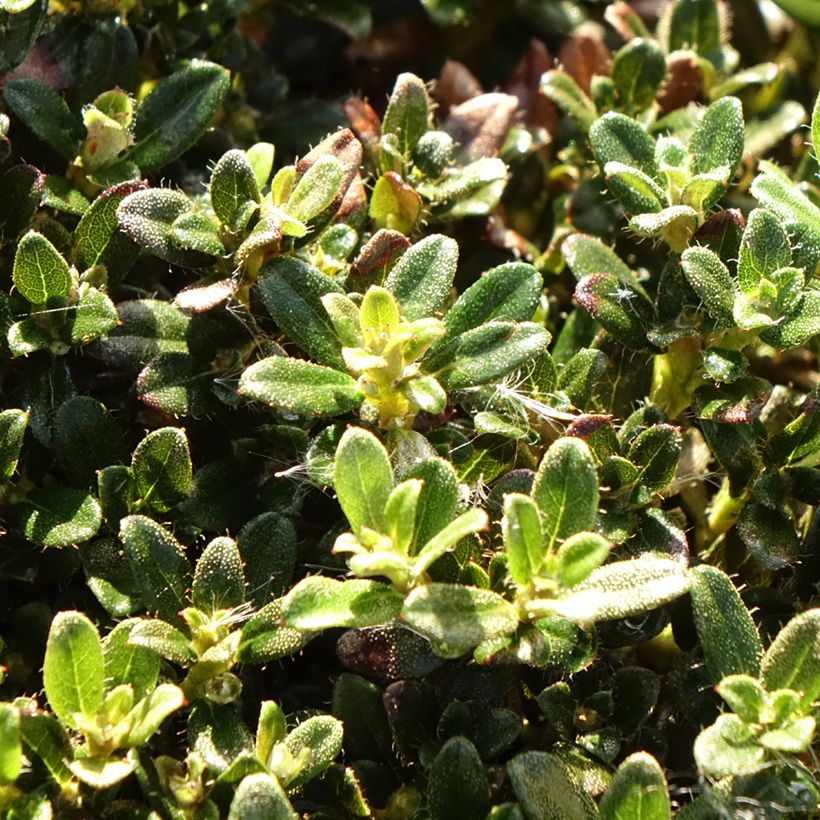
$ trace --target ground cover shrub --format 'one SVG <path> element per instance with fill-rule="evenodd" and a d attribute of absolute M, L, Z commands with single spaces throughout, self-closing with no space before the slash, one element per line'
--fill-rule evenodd
<path fill-rule="evenodd" d="M 298 0 L 189 2 L 0 0 L 0 525 L 0 812 L 7 818 L 407 818 L 499 820 L 818 817 L 820 797 L 816 731 L 820 693 L 820 374 L 820 166 L 820 18 L 812 0 L 685 0 L 600 3 L 563 0 Z"/>

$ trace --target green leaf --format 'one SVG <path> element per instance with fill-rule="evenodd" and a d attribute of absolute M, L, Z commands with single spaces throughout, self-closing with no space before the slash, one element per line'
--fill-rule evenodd
<path fill-rule="evenodd" d="M 579 779 L 557 755 L 538 751 L 531 751 L 517 755 L 507 765 L 507 771 L 516 797 L 526 820 L 594 820 L 599 816 L 595 804 L 583 789 Z"/>
<path fill-rule="evenodd" d="M 395 135 L 400 152 L 407 158 L 423 134 L 427 131 L 430 117 L 431 104 L 425 85 L 421 79 L 410 73 L 403 73 L 398 76 L 389 100 L 382 124 L 382 135 Z"/>
<path fill-rule="evenodd" d="M 757 502 L 749 500 L 738 517 L 737 524 L 738 533 L 756 560 L 764 566 L 773 570 L 781 569 L 798 559 L 801 554 L 801 542 L 792 522 L 784 512 L 770 509 Z"/>
<path fill-rule="evenodd" d="M 721 32 L 718 5 L 714 0 L 678 0 L 671 9 L 671 15 L 668 25 L 668 52 L 691 49 L 701 56 L 712 59 L 721 46 Z"/>
<path fill-rule="evenodd" d="M 192 203 L 185 194 L 177 190 L 161 188 L 139 189 L 125 197 L 117 208 L 116 215 L 120 228 L 134 243 L 160 258 L 173 264 L 196 267 L 212 263 L 210 255 L 178 246 L 172 239 L 172 227 L 176 220 L 192 208 Z"/>
<path fill-rule="evenodd" d="M 658 213 L 646 213 L 633 216 L 629 222 L 629 229 L 639 236 L 662 238 L 674 253 L 682 253 L 687 247 L 699 224 L 699 215 L 694 209 L 686 205 L 678 205 L 665 208 Z"/>
<path fill-rule="evenodd" d="M 598 238 L 579 233 L 574 233 L 564 240 L 561 249 L 574 275 L 579 281 L 587 276 L 603 273 L 612 273 L 626 284 L 641 290 L 643 295 L 648 298 L 638 282 L 634 273 L 611 248 L 606 245 Z"/>
<path fill-rule="evenodd" d="M 744 123 L 741 103 L 736 97 L 724 97 L 713 103 L 707 108 L 689 140 L 688 151 L 692 157 L 691 169 L 696 174 L 706 174 L 720 170 L 724 182 L 730 182 L 743 156 L 744 144 Z"/>
<path fill-rule="evenodd" d="M 135 144 L 126 156 L 144 171 L 161 167 L 176 159 L 199 139 L 220 109 L 229 88 L 229 72 L 221 66 L 203 60 L 193 60 L 188 66 L 163 79 L 142 102 L 137 110 L 133 125 Z"/>
<path fill-rule="evenodd" d="M 594 531 L 597 515 L 599 494 L 597 473 L 590 449 L 583 440 L 572 437 L 564 437 L 555 442 L 547 451 L 536 474 L 532 492 L 532 498 L 540 510 L 541 516 L 544 548 L 547 552 L 553 550 L 557 542 L 577 532 Z"/>
<path fill-rule="evenodd" d="M 174 537 L 158 524 L 145 516 L 135 515 L 123 518 L 119 535 L 131 563 L 135 578 L 140 589 L 143 602 L 147 609 L 172 622 L 179 622 L 178 613 L 185 607 L 190 575 L 190 567 L 181 547 Z"/>
<path fill-rule="evenodd" d="M 215 706 L 206 702 L 200 701 L 191 710 L 188 721 L 188 741 L 190 750 L 198 754 L 212 772 L 220 774 L 239 756 L 245 752 L 253 753 L 253 739 L 245 723 L 232 704 Z"/>
<path fill-rule="evenodd" d="M 769 692 L 781 689 L 791 689 L 802 693 L 804 703 L 809 704 L 814 702 L 820 694 L 820 609 L 814 608 L 802 613 L 791 619 L 779 633 L 765 654 L 761 666 L 761 680 Z"/>
<path fill-rule="evenodd" d="M 107 537 L 84 543 L 79 549 L 88 586 L 101 604 L 113 617 L 121 618 L 131 614 L 141 607 L 139 592 L 127 557 L 115 537 Z M 115 523 L 128 512 L 124 507 L 114 519 Z"/>
<path fill-rule="evenodd" d="M 621 561 L 605 565 L 595 570 L 582 582 L 547 606 L 568 619 L 580 623 L 593 623 L 600 620 L 609 620 L 626 617 L 656 608 L 677 598 L 689 589 L 690 582 L 685 569 L 678 562 L 665 558 L 643 556 L 633 560 Z"/>
<path fill-rule="evenodd" d="M 247 160 L 252 169 L 257 188 L 260 191 L 264 188 L 270 179 L 271 174 L 274 162 L 275 149 L 273 144 L 265 142 L 254 143 L 245 153 Z"/>
<path fill-rule="evenodd" d="M 751 376 L 746 376 L 729 384 L 719 385 L 706 385 L 696 390 L 691 399 L 692 410 L 701 418 L 724 423 L 742 424 L 750 422 L 757 418 L 771 395 L 772 387 L 767 381 Z"/>
<path fill-rule="evenodd" d="M 386 523 L 387 533 L 390 537 L 394 550 L 403 553 L 407 553 L 413 543 L 417 507 L 423 484 L 421 480 L 411 479 L 401 483 L 394 487 L 387 499 L 384 512 Z"/>
<path fill-rule="evenodd" d="M 705 247 L 689 247 L 682 253 L 681 264 L 686 279 L 701 299 L 709 314 L 716 319 L 730 325 L 735 324 L 733 311 L 736 291 L 734 282 L 728 269 L 715 253 Z"/>
<path fill-rule="evenodd" d="M 305 630 L 314 630 L 340 626 L 355 627 L 374 625 L 392 621 L 401 612 L 402 596 L 386 584 L 369 580 L 357 580 L 339 581 L 328 577 L 314 576 L 303 579 L 282 599 L 282 617 L 287 626 Z"/>
<path fill-rule="evenodd" d="M 68 264 L 50 241 L 39 232 L 29 231 L 19 242 L 14 258 L 13 277 L 15 287 L 31 304 L 44 305 L 49 298 L 66 296 L 71 286 L 71 281 Z"/>
<path fill-rule="evenodd" d="M 601 820 L 669 820 L 671 813 L 666 780 L 662 769 L 654 757 L 645 752 L 638 752 L 631 755 L 620 764 L 607 791 L 602 798 L 600 806 Z"/>
<path fill-rule="evenodd" d="M 543 282 L 541 274 L 531 265 L 517 262 L 500 265 L 486 272 L 474 283 L 463 292 L 444 316 L 445 334 L 436 346 L 441 346 L 458 335 L 493 321 L 526 321 L 532 318 L 542 292 Z"/>
<path fill-rule="evenodd" d="M 319 715 L 307 719 L 290 732 L 285 739 L 284 745 L 293 757 L 297 759 L 306 755 L 306 762 L 301 768 L 296 777 L 286 784 L 289 790 L 297 789 L 324 771 L 341 751 L 343 739 L 343 729 L 341 721 L 329 715 Z"/>
<path fill-rule="evenodd" d="M 28 423 L 28 413 L 18 409 L 8 409 L 0 413 L 0 483 L 8 481 L 13 475 L 16 469 L 24 438 L 25 431 Z"/>
<path fill-rule="evenodd" d="M 653 306 L 640 290 L 612 274 L 606 273 L 598 273 L 583 278 L 576 287 L 574 298 L 584 309 L 622 344 L 632 349 L 645 349 L 648 345 L 646 338 L 646 328 L 655 316 Z"/>
<path fill-rule="evenodd" d="M 358 428 L 350 428 L 343 435 L 336 452 L 334 475 L 334 485 L 341 506 L 354 532 L 358 533 L 364 526 L 381 533 L 386 531 L 385 508 L 387 500 L 394 485 L 393 477 L 387 452 L 373 434 Z"/>
<path fill-rule="evenodd" d="M 210 199 L 214 212 L 221 222 L 235 232 L 243 230 L 256 209 L 260 200 L 259 184 L 264 185 L 269 175 L 269 168 L 262 183 L 258 183 L 247 154 L 242 150 L 234 149 L 223 154 L 212 172 L 210 184 Z"/>
<path fill-rule="evenodd" d="M 493 321 L 459 335 L 443 348 L 439 349 L 431 362 L 424 361 L 424 369 L 433 369 L 434 365 L 446 367 L 444 371 L 435 373 L 436 378 L 447 391 L 460 390 L 494 382 L 524 366 L 546 350 L 551 337 L 543 327 L 530 322 L 517 323 Z"/>
<path fill-rule="evenodd" d="M 239 662 L 262 664 L 299 652 L 317 633 L 282 625 L 282 604 L 280 600 L 274 600 L 263 607 L 243 625 L 239 644 L 234 658 Z"/>
<path fill-rule="evenodd" d="M 398 231 L 406 235 L 412 233 L 422 211 L 422 199 L 412 186 L 404 182 L 397 173 L 390 171 L 378 178 L 371 195 L 368 214 L 377 227 Z"/>
<path fill-rule="evenodd" d="M 20 736 L 20 718 L 18 710 L 11 703 L 0 703 L 0 785 L 5 786 L 14 782 L 19 775 L 22 767 L 22 748 Z"/>
<path fill-rule="evenodd" d="M 35 0 L 35 2 L 19 13 L 12 13 L 5 10 L 0 10 L 0 72 L 5 72 L 21 63 L 30 51 L 43 26 L 46 16 L 48 5 L 47 0 Z"/>
<path fill-rule="evenodd" d="M 341 347 L 333 324 L 321 300 L 325 294 L 342 292 L 340 288 L 332 278 L 300 260 L 293 258 L 275 259 L 263 268 L 259 282 L 259 288 L 267 310 L 284 332 L 318 363 L 344 370 L 344 362 L 341 355 Z"/>
<path fill-rule="evenodd" d="M 297 558 L 297 535 L 293 524 L 288 517 L 271 511 L 256 517 L 247 523 L 238 534 L 238 548 L 243 563 L 248 597 L 258 608 L 269 602 L 272 596 L 284 595 L 290 585 Z"/>
<path fill-rule="evenodd" d="M 722 679 L 716 688 L 716 690 L 733 711 L 744 721 L 748 723 L 759 723 L 761 710 L 764 706 L 765 692 L 759 681 L 747 675 L 730 675 Z"/>
<path fill-rule="evenodd" d="M 214 375 L 208 364 L 198 362 L 187 353 L 169 352 L 158 354 L 140 373 L 136 384 L 138 397 L 147 406 L 173 415 L 204 415 L 211 409 L 213 402 Z"/>
<path fill-rule="evenodd" d="M 134 769 L 134 761 L 127 759 L 100 757 L 88 757 L 86 758 L 77 758 L 68 764 L 71 772 L 81 781 L 93 789 L 101 790 L 108 789 L 120 782 L 131 774 Z"/>
<path fill-rule="evenodd" d="M 39 170 L 30 165 L 20 164 L 13 166 L 0 177 L 0 184 L 6 196 L 0 202 L 0 245 L 13 239 L 28 226 L 40 204 L 45 177 Z M 0 31 L 2 31 L 2 12 L 0 12 Z"/>
<path fill-rule="evenodd" d="M 424 482 L 416 508 L 414 547 L 413 555 L 421 545 L 425 544 L 447 525 L 455 515 L 459 498 L 459 484 L 455 469 L 449 461 L 441 458 L 426 458 L 413 466 L 407 473 L 400 476 L 402 480 L 419 479 Z"/>
<path fill-rule="evenodd" d="M 384 284 L 387 289 L 393 292 L 400 304 L 403 315 L 411 321 L 432 316 L 441 306 L 453 282 L 458 258 L 458 247 L 455 240 L 435 233 L 412 245 L 400 258 L 389 274 Z"/>
<path fill-rule="evenodd" d="M 487 528 L 489 521 L 485 511 L 477 508 L 472 508 L 462 514 L 432 537 L 418 552 L 412 567 L 411 574 L 413 578 L 418 578 L 431 567 L 433 563 L 456 546 L 459 541 L 467 536 Z"/>
<path fill-rule="evenodd" d="M 119 321 L 116 307 L 108 296 L 96 288 L 81 286 L 77 303 L 70 322 L 70 333 L 72 345 L 83 345 L 100 337 L 117 327 Z"/>
<path fill-rule="evenodd" d="M 820 294 L 812 290 L 807 290 L 799 303 L 783 320 L 760 330 L 760 338 L 768 344 L 783 349 L 801 346 L 820 333 Z"/>
<path fill-rule="evenodd" d="M 450 820 L 455 817 L 465 820 L 484 820 L 490 807 L 489 787 L 485 765 L 472 742 L 464 737 L 451 737 L 441 748 L 427 770 L 427 799 L 431 820 Z"/>
<path fill-rule="evenodd" d="M 504 496 L 504 516 L 502 520 L 502 529 L 505 550 L 508 560 L 508 570 L 513 581 L 520 586 L 528 584 L 539 571 L 544 560 L 543 539 L 538 508 L 530 497 L 519 493 L 510 493 Z"/>
<path fill-rule="evenodd" d="M 339 194 L 346 177 L 346 168 L 333 154 L 323 154 L 313 163 L 298 181 L 284 207 L 290 217 L 306 223 L 316 218 L 332 204 Z"/>
<path fill-rule="evenodd" d="M 636 214 L 661 211 L 667 199 L 665 192 L 652 178 L 638 169 L 619 162 L 609 161 L 604 167 L 605 180 L 609 191 L 615 195 L 629 214 Z"/>
<path fill-rule="evenodd" d="M 197 652 L 190 640 L 179 630 L 163 620 L 157 619 L 139 619 L 131 630 L 128 640 L 129 645 L 148 651 L 156 657 L 164 657 L 186 667 L 197 660 Z"/>
<path fill-rule="evenodd" d="M 597 118 L 597 111 L 593 103 L 570 75 L 561 70 L 550 70 L 543 75 L 540 82 L 540 92 L 576 121 L 583 131 L 588 131 Z"/>
<path fill-rule="evenodd" d="M 76 728 L 75 716 L 79 714 L 93 720 L 103 703 L 104 691 L 104 666 L 102 645 L 96 628 L 86 616 L 78 612 L 59 612 L 52 622 L 47 641 L 43 671 L 44 686 L 50 707 L 63 723 Z"/>
<path fill-rule="evenodd" d="M 767 164 L 762 164 L 763 172 L 754 179 L 750 188 L 752 195 L 780 218 L 783 227 L 790 236 L 793 250 L 793 264 L 813 271 L 820 260 L 820 209 L 793 183 L 787 175 L 775 166 Z"/>
<path fill-rule="evenodd" d="M 379 286 L 371 286 L 366 292 L 362 301 L 359 315 L 361 332 L 367 345 L 386 341 L 395 330 L 400 322 L 399 306 L 391 292 Z"/>
<path fill-rule="evenodd" d="M 625 458 L 640 468 L 636 479 L 652 492 L 659 492 L 669 484 L 675 477 L 682 448 L 680 431 L 671 425 L 659 424 L 646 429 L 633 439 Z"/>
<path fill-rule="evenodd" d="M 575 586 L 584 580 L 608 558 L 612 545 L 603 537 L 593 532 L 579 532 L 572 535 L 563 542 L 556 552 L 557 572 L 558 579 L 562 587 L 567 588 Z"/>
<path fill-rule="evenodd" d="M 264 773 L 256 773 L 243 778 L 232 799 L 227 820 L 298 820 L 299 815 L 295 812 L 279 782 L 275 777 Z"/>
<path fill-rule="evenodd" d="M 762 278 L 767 277 L 779 268 L 788 267 L 792 262 L 792 253 L 789 244 L 789 238 L 775 215 L 764 208 L 755 208 L 749 215 L 740 245 L 740 257 L 737 264 L 737 282 L 744 293 L 750 293 L 756 290 Z"/>
<path fill-rule="evenodd" d="M 691 596 L 694 620 L 707 668 L 714 684 L 729 675 L 746 674 L 756 678 L 759 674 L 762 646 L 755 624 L 728 576 L 717 568 L 705 564 L 691 569 Z"/>
<path fill-rule="evenodd" d="M 73 215 L 82 215 L 89 206 L 89 201 L 73 184 L 70 180 L 50 173 L 46 178 L 43 186 L 42 201 L 45 206 Z"/>
<path fill-rule="evenodd" d="M 438 656 L 452 658 L 459 657 L 489 637 L 496 638 L 511 634 L 518 627 L 518 617 L 514 607 L 498 594 L 488 590 L 454 584 L 428 583 L 413 590 L 406 599 L 401 614 L 402 620 L 414 630 L 429 640 Z"/>
<path fill-rule="evenodd" d="M 255 750 L 257 756 L 262 762 L 267 762 L 275 744 L 283 740 L 287 732 L 287 722 L 285 714 L 282 709 L 276 702 L 268 700 L 261 703 L 256 735 Z"/>
<path fill-rule="evenodd" d="M 167 427 L 150 432 L 139 444 L 133 454 L 132 461 L 132 469 L 138 491 L 144 503 L 159 512 L 166 512 L 189 493 L 192 482 L 192 468 L 187 438 L 183 429 L 172 427 Z"/>
<path fill-rule="evenodd" d="M 240 606 L 245 601 L 245 583 L 242 558 L 236 543 L 232 538 L 220 537 L 213 540 L 208 544 L 197 562 L 192 586 L 191 597 L 194 606 L 206 613 Z"/>
<path fill-rule="evenodd" d="M 238 390 L 240 395 L 265 403 L 287 414 L 305 418 L 323 418 L 341 415 L 358 407 L 363 398 L 356 381 L 345 373 L 305 361 L 278 356 L 273 356 L 256 363 L 242 373 Z"/>
<path fill-rule="evenodd" d="M 152 691 L 150 695 L 141 701 L 128 716 L 127 720 L 131 727 L 126 742 L 129 747 L 139 747 L 144 745 L 158 730 L 163 721 L 171 714 L 182 707 L 186 701 L 182 689 L 172 684 L 164 683 Z"/>
<path fill-rule="evenodd" d="M 106 686 L 109 691 L 117 686 L 128 684 L 133 688 L 135 702 L 141 700 L 155 688 L 160 670 L 160 657 L 154 652 L 144 647 L 131 644 L 130 639 L 136 627 L 145 622 L 140 619 L 131 619 L 118 623 L 103 641 L 103 649 Z"/>
<path fill-rule="evenodd" d="M 714 724 L 701 732 L 696 739 L 693 748 L 695 759 L 699 767 L 711 777 L 719 778 L 733 776 L 752 775 L 767 766 L 765 749 L 754 743 L 750 730 L 740 718 L 732 714 L 724 714 L 719 716 Z"/>
<path fill-rule="evenodd" d="M 101 510 L 97 499 L 82 490 L 70 488 L 45 488 L 35 490 L 28 495 L 22 518 L 22 526 L 26 537 L 37 545 L 45 547 L 65 547 L 78 544 L 91 538 L 97 533 L 102 522 Z"/>
<path fill-rule="evenodd" d="M 63 99 L 41 80 L 32 78 L 20 78 L 7 81 L 3 88 L 3 93 L 9 107 L 16 117 L 40 139 L 64 158 L 71 159 L 76 155 L 79 141 L 85 137 L 85 130 L 77 117 L 72 113 Z"/>
<path fill-rule="evenodd" d="M 637 168 L 652 179 L 658 175 L 655 160 L 655 141 L 641 126 L 636 120 L 616 112 L 608 112 L 594 122 L 590 129 L 590 140 L 595 157 L 602 169 L 610 162 L 617 162 L 630 167 Z"/>
<path fill-rule="evenodd" d="M 642 111 L 653 103 L 657 92 L 666 74 L 666 59 L 661 49 L 651 39 L 635 38 L 628 43 L 615 54 L 612 65 L 611 76 L 619 95 L 621 103 L 627 110 Z"/>
<path fill-rule="evenodd" d="M 216 225 L 211 218 L 201 213 L 183 213 L 174 220 L 169 229 L 168 239 L 171 246 L 184 251 L 191 251 L 215 257 L 223 256 L 226 252 Z"/>

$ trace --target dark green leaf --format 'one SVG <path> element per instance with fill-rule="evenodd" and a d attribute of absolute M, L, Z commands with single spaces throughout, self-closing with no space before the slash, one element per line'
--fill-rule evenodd
<path fill-rule="evenodd" d="M 276 259 L 264 267 L 259 282 L 259 288 L 266 308 L 282 330 L 318 363 L 344 370 L 344 362 L 341 356 L 341 345 L 327 311 L 320 298 L 330 293 L 340 293 L 341 289 L 331 277 L 295 258 Z"/>
<path fill-rule="evenodd" d="M 388 276 L 384 284 L 386 288 L 394 293 L 400 304 L 403 315 L 410 321 L 431 316 L 440 308 L 453 282 L 458 258 L 458 247 L 455 241 L 445 236 L 434 234 L 414 244 L 401 257 Z"/>
<path fill-rule="evenodd" d="M 400 152 L 405 156 L 409 156 L 413 148 L 428 128 L 431 104 L 424 82 L 413 74 L 403 73 L 398 76 L 383 119 L 382 135 L 395 135 Z"/>
<path fill-rule="evenodd" d="M 755 624 L 728 576 L 720 570 L 712 566 L 702 565 L 691 570 L 691 597 L 695 624 L 710 675 L 715 684 L 728 675 L 737 674 L 747 674 L 757 678 L 759 674 L 762 646 Z"/>
<path fill-rule="evenodd" d="M 214 212 L 221 222 L 234 231 L 240 231 L 244 229 L 260 201 L 259 185 L 246 153 L 237 149 L 225 153 L 214 168 L 210 183 L 210 198 Z M 268 172 L 262 185 L 267 181 Z"/>
<path fill-rule="evenodd" d="M 71 112 L 63 99 L 41 80 L 20 78 L 7 81 L 3 89 L 4 97 L 12 112 L 32 131 L 44 142 L 66 159 L 71 159 L 76 155 L 79 141 L 85 136 L 85 130 L 76 116 Z"/>
<path fill-rule="evenodd" d="M 557 818 L 564 820 L 594 820 L 599 816 L 595 804 L 582 788 L 581 784 L 557 755 L 536 751 L 519 754 L 507 764 L 507 769 L 515 795 L 527 820 L 543 820 Z"/>
<path fill-rule="evenodd" d="M 147 609 L 172 622 L 178 622 L 178 614 L 186 605 L 186 599 L 190 576 L 190 567 L 181 546 L 172 535 L 154 521 L 143 516 L 135 515 L 124 518 L 121 523 L 120 536 L 132 566 L 134 575 L 141 592 L 143 602 Z"/>
<path fill-rule="evenodd" d="M 298 820 L 298 816 L 292 807 L 277 778 L 262 772 L 246 776 L 240 783 L 231 802 L 228 820 Z"/>
<path fill-rule="evenodd" d="M 282 596 L 289 588 L 297 558 L 297 538 L 295 529 L 289 518 L 272 512 L 268 512 L 256 517 L 247 523 L 238 534 L 238 547 L 244 566 L 248 598 L 258 607 L 270 602 L 271 596 Z"/>
<path fill-rule="evenodd" d="M 594 122 L 590 129 L 590 141 L 597 161 L 602 169 L 609 162 L 617 162 L 636 168 L 652 178 L 658 176 L 655 161 L 655 141 L 635 120 L 620 113 L 608 112 Z"/>
<path fill-rule="evenodd" d="M 191 487 L 192 475 L 192 468 L 187 439 L 184 431 L 180 428 L 166 427 L 151 432 L 142 440 L 134 452 L 132 460 L 132 468 L 137 488 L 143 502 L 159 512 L 165 512 L 186 496 Z"/>
<path fill-rule="evenodd" d="M 768 692 L 788 688 L 802 693 L 805 704 L 813 703 L 820 692 L 820 656 L 817 651 L 820 644 L 820 608 L 813 608 L 796 616 L 780 631 L 763 658 L 761 669 L 761 678 Z"/>
<path fill-rule="evenodd" d="M 40 546 L 47 547 L 64 547 L 78 544 L 91 538 L 97 533 L 101 524 L 101 510 L 97 500 L 82 490 L 67 488 L 44 488 L 33 491 L 27 498 L 23 518 L 23 530 L 28 539 Z"/>
<path fill-rule="evenodd" d="M 442 747 L 428 769 L 427 792 L 428 806 L 432 820 L 449 820 L 455 816 L 465 820 L 484 820 L 490 805 L 489 788 L 485 766 L 472 742 L 465 737 L 452 737 Z"/>
<path fill-rule="evenodd" d="M 194 60 L 189 66 L 178 71 L 161 81 L 142 102 L 137 110 L 133 126 L 135 145 L 126 156 L 143 170 L 158 168 L 175 159 L 198 140 L 220 109 L 229 87 L 229 74 L 223 67 L 206 61 Z"/>
<path fill-rule="evenodd" d="M 666 61 L 663 52 L 651 39 L 634 38 L 615 54 L 612 65 L 611 76 L 619 95 L 622 105 L 628 110 L 642 111 L 654 102 L 658 89 L 666 74 Z"/>
<path fill-rule="evenodd" d="M 245 582 L 241 555 L 235 541 L 231 538 L 221 537 L 210 542 L 197 561 L 191 592 L 193 605 L 205 613 L 222 609 L 229 609 L 241 605 L 245 599 Z"/>

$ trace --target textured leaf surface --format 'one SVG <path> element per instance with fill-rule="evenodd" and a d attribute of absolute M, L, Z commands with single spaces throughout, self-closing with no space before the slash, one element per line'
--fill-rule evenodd
<path fill-rule="evenodd" d="M 143 170 L 158 168 L 176 158 L 197 141 L 219 110 L 229 88 L 229 74 L 222 66 L 195 59 L 189 66 L 178 71 L 161 81 L 139 106 L 133 125 L 135 144 L 127 156 Z"/>
<path fill-rule="evenodd" d="M 706 565 L 702 565 L 691 570 L 691 597 L 695 624 L 711 679 L 716 683 L 728 675 L 743 674 L 758 678 L 762 651 L 761 643 L 755 624 L 728 576 L 719 569 Z"/>
<path fill-rule="evenodd" d="M 71 283 L 68 264 L 50 241 L 40 233 L 29 231 L 19 242 L 14 260 L 13 276 L 15 288 L 30 302 L 37 305 L 44 304 L 49 298 L 67 296 Z"/>
<path fill-rule="evenodd" d="M 59 612 L 52 622 L 47 642 L 43 673 L 44 686 L 51 710 L 68 726 L 76 726 L 75 715 L 79 714 L 92 719 L 103 704 L 104 666 L 102 647 L 97 629 L 86 616 L 78 612 Z"/>
<path fill-rule="evenodd" d="M 625 617 L 656 608 L 682 595 L 689 589 L 690 581 L 685 568 L 679 563 L 669 559 L 644 556 L 633 560 L 621 561 L 600 567 L 591 573 L 587 579 L 556 600 L 551 606 L 558 613 L 575 622 L 586 623 Z"/>
<path fill-rule="evenodd" d="M 330 368 L 300 360 L 274 356 L 256 363 L 243 372 L 238 390 L 241 395 L 263 402 L 290 415 L 307 418 L 333 417 L 351 411 L 361 404 L 363 397 L 355 380 L 346 374 Z"/>

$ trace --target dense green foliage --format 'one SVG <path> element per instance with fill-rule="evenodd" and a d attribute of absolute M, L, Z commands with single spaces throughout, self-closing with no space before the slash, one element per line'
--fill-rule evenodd
<path fill-rule="evenodd" d="M 212 2 L 0 0 L 0 532 L 0 815 L 10 820 L 85 817 L 182 820 L 312 818 L 468 820 L 692 820 L 820 816 L 820 776 L 815 739 L 820 699 L 820 244 L 820 18 L 815 0 L 685 0 L 600 3 L 563 0 L 216 0 Z"/>

